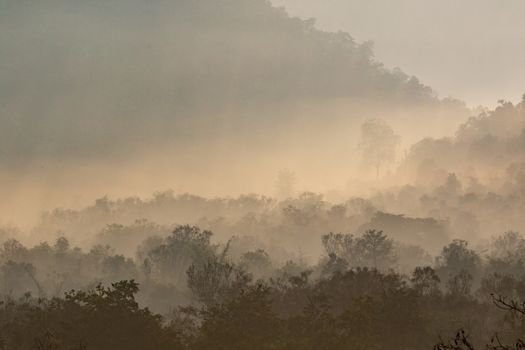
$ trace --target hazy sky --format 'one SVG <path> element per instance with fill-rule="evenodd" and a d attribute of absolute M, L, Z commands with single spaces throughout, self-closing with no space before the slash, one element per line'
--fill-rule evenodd
<path fill-rule="evenodd" d="M 400 67 L 408 73 L 418 76 L 425 84 L 430 85 L 443 97 L 451 96 L 463 99 L 472 107 L 480 104 L 492 106 L 500 99 L 519 101 L 525 89 L 525 0 L 314 0 L 270 0 L 276 5 L 285 7 L 291 15 L 307 18 L 316 18 L 319 29 L 334 31 L 346 31 L 359 41 L 374 40 L 376 57 L 388 67 Z"/>

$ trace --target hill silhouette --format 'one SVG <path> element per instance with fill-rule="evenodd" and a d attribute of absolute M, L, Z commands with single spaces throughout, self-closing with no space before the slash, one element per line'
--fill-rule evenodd
<path fill-rule="evenodd" d="M 151 142 L 191 139 L 197 130 L 204 132 L 212 122 L 214 136 L 226 129 L 270 128 L 286 119 L 276 107 L 328 99 L 368 101 L 371 105 L 444 107 L 465 112 L 457 101 L 439 101 L 432 89 L 399 70 L 389 70 L 374 59 L 371 42 L 357 43 L 349 34 L 324 32 L 315 28 L 314 21 L 292 18 L 282 9 L 274 7 L 266 0 L 188 0 L 143 2 L 138 0 L 80 1 L 48 0 L 36 2 L 2 0 L 0 5 L 0 46 L 4 54 L 0 64 L 0 115 L 2 126 L 0 133 L 1 160 L 15 162 L 21 157 L 98 156 L 114 149 L 140 148 Z"/>

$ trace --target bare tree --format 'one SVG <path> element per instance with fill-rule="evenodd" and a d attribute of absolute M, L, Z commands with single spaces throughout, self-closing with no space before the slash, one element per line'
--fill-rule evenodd
<path fill-rule="evenodd" d="M 470 340 L 468 335 L 464 329 L 460 329 L 456 334 L 454 339 L 447 341 L 441 340 L 434 346 L 434 350 L 475 350 L 475 349 Z M 491 294 L 492 299 L 495 306 L 503 310 L 521 315 L 525 315 L 525 302 L 513 300 L 508 300 L 504 297 Z M 486 349 L 491 350 L 525 350 L 525 342 L 521 339 L 517 339 L 513 345 L 507 345 L 502 342 L 497 332 L 492 337 L 490 343 L 486 345 Z"/>
<path fill-rule="evenodd" d="M 371 119 L 362 124 L 361 129 L 361 138 L 359 146 L 362 153 L 364 163 L 374 167 L 376 171 L 376 176 L 379 177 L 380 169 L 382 165 L 392 163 L 395 159 L 398 147 L 402 138 L 395 133 L 391 127 L 385 122 L 381 120 Z"/>

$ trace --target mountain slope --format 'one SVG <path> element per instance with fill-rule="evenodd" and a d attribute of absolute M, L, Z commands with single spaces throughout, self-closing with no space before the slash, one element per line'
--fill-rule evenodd
<path fill-rule="evenodd" d="M 259 109 L 265 107 L 265 118 L 274 118 L 269 124 L 282 123 L 285 116 L 279 115 L 270 106 L 328 99 L 365 99 L 388 106 L 440 106 L 460 110 L 460 106 L 441 103 L 430 89 L 402 72 L 388 70 L 374 60 L 370 43 L 356 43 L 347 33 L 327 33 L 315 29 L 313 22 L 290 17 L 264 0 L 158 0 L 146 2 L 134 0 L 82 1 L 50 0 L 1 0 L 0 5 L 0 48 L 3 53 L 0 63 L 0 148 L 2 161 L 19 162 L 21 157 L 97 156 L 113 149 L 139 148 L 153 141 L 192 138 L 196 131 L 205 132 L 210 123 L 220 124 L 212 130 L 216 136 L 224 128 L 261 128 Z"/>

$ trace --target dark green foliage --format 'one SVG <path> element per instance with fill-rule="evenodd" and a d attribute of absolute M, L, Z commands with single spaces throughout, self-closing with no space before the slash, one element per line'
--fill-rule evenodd
<path fill-rule="evenodd" d="M 519 339 L 525 330 L 521 299 L 525 290 L 523 273 L 513 274 L 521 247 L 521 236 L 510 232 L 495 240 L 486 257 L 469 248 L 467 241 L 456 240 L 444 247 L 434 266 L 415 267 L 409 277 L 388 267 L 395 262 L 395 243 L 381 231 L 369 230 L 360 236 L 333 234 L 323 235 L 322 242 L 327 256 L 313 266 L 301 261 L 288 261 L 280 269 L 262 249 L 247 250 L 236 259 L 229 255 L 235 240 L 231 240 L 221 249 L 211 243 L 212 233 L 193 226 L 178 226 L 170 236 L 155 238 L 143 244 L 136 260 L 112 254 L 109 247 L 95 246 L 87 254 L 70 246 L 67 240 L 60 238 L 52 245 L 45 243 L 29 249 L 16 241 L 7 241 L 0 252 L 2 285 L 4 298 L 0 308 L 0 344 L 5 349 L 147 349 L 283 349 L 346 349 L 350 348 L 399 350 L 429 348 L 439 341 L 439 335 L 453 334 L 462 327 L 470 331 L 473 348 L 488 343 L 497 330 L 502 339 Z M 84 285 L 64 294 L 56 287 L 78 283 L 92 270 L 107 279 L 117 279 L 122 275 L 138 275 L 142 288 L 133 280 L 102 284 L 93 279 L 84 281 Z M 184 283 L 173 284 L 172 273 L 183 268 L 179 264 L 185 264 Z M 254 279 L 248 270 L 268 274 L 268 278 Z M 450 345 L 445 339 L 437 346 L 444 350 Z M 155 313 L 141 305 L 155 305 Z M 41 271 L 57 271 L 53 277 Z M 161 270 L 169 277 L 162 280 Z M 25 293 L 19 300 L 12 297 Z"/>
<path fill-rule="evenodd" d="M 208 305 L 213 305 L 230 300 L 239 294 L 250 282 L 251 278 L 245 271 L 219 258 L 214 256 L 205 263 L 201 265 L 191 265 L 187 272 L 188 278 L 188 286 L 198 301 Z"/>
<path fill-rule="evenodd" d="M 202 313 L 202 324 L 198 338 L 195 343 L 194 349 L 237 349 L 242 350 L 257 349 L 277 349 L 282 338 L 280 320 L 272 309 L 269 288 L 263 285 L 256 285 L 241 291 L 239 296 L 223 304 L 218 304 L 206 309 Z"/>
<path fill-rule="evenodd" d="M 371 219 L 370 222 L 359 227 L 359 230 L 363 232 L 370 229 L 386 230 L 390 235 L 406 243 L 419 245 L 423 244 L 427 246 L 440 246 L 444 244 L 449 240 L 446 223 L 432 218 L 410 218 L 403 215 L 397 215 L 381 212 L 376 212 Z"/>
<path fill-rule="evenodd" d="M 392 269 L 397 259 L 393 252 L 393 241 L 382 232 L 372 229 L 367 231 L 359 237 L 355 237 L 352 235 L 337 234 L 331 233 L 322 237 L 322 243 L 329 258 L 327 266 L 328 270 L 339 270 L 343 271 L 345 268 L 345 264 L 350 267 L 362 267 L 366 266 L 382 270 Z"/>
<path fill-rule="evenodd" d="M 481 266 L 481 258 L 475 251 L 468 248 L 468 242 L 463 240 L 454 240 L 453 242 L 443 248 L 441 255 L 437 259 L 437 271 L 443 280 L 444 279 L 454 278 L 460 274 L 468 274 L 472 276 L 476 276 L 479 274 Z"/>
<path fill-rule="evenodd" d="M 413 287 L 405 283 L 402 276 L 393 273 L 383 274 L 376 270 L 360 269 L 335 274 L 331 277 L 314 283 L 308 281 L 308 274 L 271 284 L 247 283 L 237 291 L 218 301 L 210 300 L 201 307 L 180 308 L 171 314 L 169 323 L 165 323 L 161 317 L 140 306 L 134 298 L 139 286 L 133 281 L 120 281 L 108 288 L 98 285 L 92 290 L 67 292 L 64 298 L 34 299 L 29 295 L 17 301 L 6 300 L 0 309 L 0 337 L 4 348 L 31 349 L 36 345 L 38 349 L 213 349 L 346 349 L 358 346 L 363 349 L 411 349 L 430 348 L 437 340 L 437 334 L 449 334 L 462 324 L 468 325 L 480 341 L 487 341 L 487 328 L 504 321 L 506 335 L 512 336 L 524 326 L 517 318 L 507 319 L 502 317 L 490 303 L 481 303 L 472 299 L 462 299 L 452 294 L 442 294 L 434 290 L 437 277 L 429 267 L 415 270 L 412 280 Z M 500 308 L 511 309 L 522 306 L 500 299 Z M 287 313 L 285 309 L 295 302 L 295 306 Z"/>
<path fill-rule="evenodd" d="M 438 295 L 440 292 L 439 285 L 440 287 L 440 279 L 437 275 L 435 271 L 432 267 L 426 266 L 428 267 L 417 267 L 414 271 L 410 280 L 414 289 L 418 294 L 426 296 L 433 295 Z"/>
<path fill-rule="evenodd" d="M 147 309 L 141 308 L 135 300 L 135 295 L 138 291 L 138 284 L 133 281 L 120 281 L 107 288 L 100 285 L 93 290 L 68 292 L 63 299 L 56 298 L 49 300 L 26 298 L 19 301 L 9 300 L 3 303 L 0 312 L 0 332 L 5 349 L 34 349 L 33 345 L 40 349 L 138 349 L 178 349 L 180 345 L 175 334 L 163 327 L 160 316 L 154 315 Z"/>
<path fill-rule="evenodd" d="M 254 277 L 259 278 L 271 275 L 272 271 L 272 262 L 267 252 L 261 249 L 254 251 L 250 251 L 243 254 L 240 260 L 240 266 L 254 275 Z"/>
<path fill-rule="evenodd" d="M 151 265 L 152 277 L 159 279 L 168 280 L 172 283 L 179 286 L 185 284 L 185 274 L 188 268 L 193 264 L 200 266 L 205 264 L 215 253 L 215 248 L 210 244 L 210 240 L 212 233 L 194 226 L 184 225 L 186 226 L 179 226 L 173 231 L 172 235 L 163 240 L 161 244 L 155 247 L 147 253 L 148 260 Z"/>

